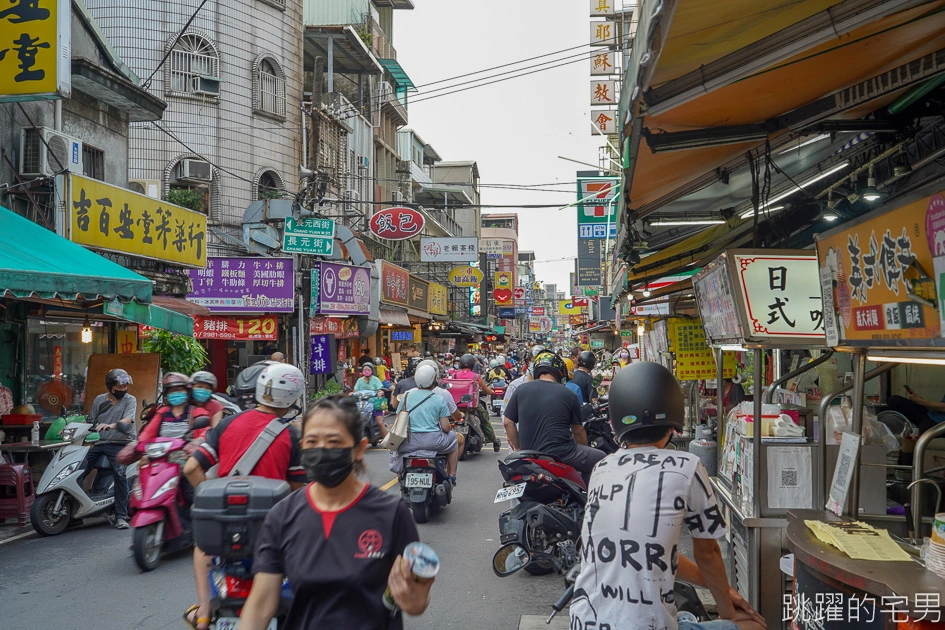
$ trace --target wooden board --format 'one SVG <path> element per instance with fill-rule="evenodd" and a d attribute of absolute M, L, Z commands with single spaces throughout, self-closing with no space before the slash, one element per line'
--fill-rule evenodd
<path fill-rule="evenodd" d="M 94 398 L 105 391 L 105 376 L 111 369 L 120 368 L 126 370 L 132 378 L 133 382 L 128 392 L 136 398 L 137 406 L 135 417 L 136 426 L 140 430 L 140 416 L 144 401 L 151 403 L 156 400 L 159 389 L 160 367 L 160 353 L 136 353 L 132 354 L 94 354 L 89 357 L 84 400 L 84 413 L 89 414 Z"/>

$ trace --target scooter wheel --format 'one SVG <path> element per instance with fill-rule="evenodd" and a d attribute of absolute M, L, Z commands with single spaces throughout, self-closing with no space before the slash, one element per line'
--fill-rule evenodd
<path fill-rule="evenodd" d="M 143 571 L 147 572 L 156 568 L 159 564 L 162 545 L 163 541 L 158 538 L 158 523 L 153 523 L 144 527 L 134 529 L 132 546 L 135 563 Z"/>
<path fill-rule="evenodd" d="M 411 507 L 414 519 L 416 523 L 420 524 L 428 522 L 430 517 L 430 511 L 427 503 L 423 502 L 424 503 L 412 503 Z"/>
<path fill-rule="evenodd" d="M 524 567 L 525 571 L 532 575 L 538 576 L 550 574 L 554 571 L 553 566 L 549 563 L 535 561 L 528 564 Z"/>
<path fill-rule="evenodd" d="M 63 497 L 62 510 L 58 515 L 51 514 L 57 500 L 57 493 L 42 495 L 36 498 L 30 510 L 30 518 L 33 529 L 43 536 L 51 536 L 60 534 L 68 527 L 71 517 L 73 508 L 72 499 L 68 496 Z"/>

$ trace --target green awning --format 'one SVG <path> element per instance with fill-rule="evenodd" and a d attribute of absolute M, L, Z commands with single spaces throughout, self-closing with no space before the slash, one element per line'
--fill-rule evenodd
<path fill-rule="evenodd" d="M 493 330 L 496 334 L 500 335 L 504 335 L 505 333 L 505 326 L 495 326 Z"/>
<path fill-rule="evenodd" d="M 417 92 L 417 88 L 396 59 L 379 59 L 378 61 L 392 76 L 398 87 L 405 88 L 410 91 Z"/>
<path fill-rule="evenodd" d="M 188 316 L 153 304 L 141 304 L 136 302 L 122 303 L 113 301 L 103 304 L 103 313 L 148 326 L 190 337 L 194 337 L 194 319 Z"/>
<path fill-rule="evenodd" d="M 0 207 L 0 233 L 5 237 L 0 252 L 0 296 L 9 295 L 20 298 L 36 297 L 50 299 L 58 298 L 67 300 L 103 298 L 107 300 L 117 299 L 123 302 L 137 301 L 147 303 L 152 299 L 152 284 L 150 280 L 104 258 L 5 208 Z"/>

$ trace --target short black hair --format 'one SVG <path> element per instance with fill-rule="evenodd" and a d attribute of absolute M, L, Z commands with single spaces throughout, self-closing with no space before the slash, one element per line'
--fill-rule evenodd
<path fill-rule="evenodd" d="M 659 426 L 642 427 L 626 433 L 621 436 L 621 442 L 630 445 L 638 445 L 653 444 L 658 442 L 667 437 L 672 432 L 672 427 L 665 425 L 657 425 Z"/>

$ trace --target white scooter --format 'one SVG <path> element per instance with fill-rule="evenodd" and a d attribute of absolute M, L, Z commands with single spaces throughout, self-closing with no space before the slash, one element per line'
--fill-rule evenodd
<path fill-rule="evenodd" d="M 36 496 L 31 511 L 31 522 L 34 530 L 44 536 L 57 535 L 66 529 L 72 519 L 101 516 L 114 510 L 114 474 L 111 464 L 105 454 L 92 463 L 92 467 L 98 470 L 88 494 L 79 480 L 84 471 L 83 463 L 94 442 L 86 444 L 85 439 L 92 431 L 92 424 L 74 422 L 67 425 L 62 432 L 63 440 L 71 443 L 56 452 L 36 487 Z"/>

